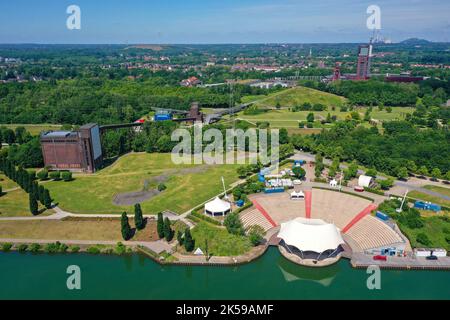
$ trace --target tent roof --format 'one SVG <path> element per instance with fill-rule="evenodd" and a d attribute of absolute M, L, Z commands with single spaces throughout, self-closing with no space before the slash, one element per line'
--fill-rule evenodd
<path fill-rule="evenodd" d="M 360 175 L 358 179 L 358 185 L 362 187 L 369 187 L 370 183 L 372 179 L 372 177 L 364 175 Z"/>
<path fill-rule="evenodd" d="M 199 248 L 201 247 L 199 247 L 195 250 L 194 254 L 197 255 L 204 255 L 203 251 Z"/>
<path fill-rule="evenodd" d="M 302 251 L 312 251 L 320 253 L 329 250 L 334 250 L 341 244 L 345 243 L 342 238 L 339 230 L 335 225 L 327 223 L 320 219 L 313 219 L 298 218 L 281 224 L 281 228 L 278 237 L 284 240 L 285 243 L 295 247 Z"/>
<path fill-rule="evenodd" d="M 228 210 L 230 210 L 231 206 L 229 202 L 222 200 L 218 197 L 215 198 L 215 199 L 205 204 L 205 209 L 210 212 L 224 212 Z"/>

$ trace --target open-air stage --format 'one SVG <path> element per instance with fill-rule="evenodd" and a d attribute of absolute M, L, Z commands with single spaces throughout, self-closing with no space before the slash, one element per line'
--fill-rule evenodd
<path fill-rule="evenodd" d="M 255 225 L 259 225 L 266 231 L 277 229 L 270 241 L 272 245 L 278 245 L 281 254 L 290 260 L 296 263 L 309 266 L 325 266 L 337 262 L 341 256 L 350 258 L 354 255 L 376 254 L 382 250 L 389 248 L 394 249 L 403 256 L 411 255 L 412 249 L 407 238 L 401 234 L 396 225 L 382 221 L 371 214 L 378 207 L 373 201 L 337 190 L 302 187 L 305 197 L 301 200 L 292 200 L 288 192 L 268 194 L 262 193 L 249 196 L 254 206 L 240 213 L 240 216 L 245 228 Z M 278 239 L 279 230 L 295 219 L 308 223 L 307 219 L 311 219 L 311 224 L 317 224 L 316 221 L 334 226 L 338 231 L 343 242 L 340 246 L 323 252 L 315 252 L 285 244 L 289 239 Z M 323 236 L 320 232 L 316 235 L 312 232 L 310 245 L 321 244 Z"/>

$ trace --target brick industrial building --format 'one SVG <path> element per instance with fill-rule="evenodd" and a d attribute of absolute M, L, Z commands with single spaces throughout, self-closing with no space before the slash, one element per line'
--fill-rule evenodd
<path fill-rule="evenodd" d="M 50 131 L 46 132 L 41 135 L 41 144 L 45 166 L 52 170 L 67 170 L 77 172 L 84 172 L 93 173 L 102 165 L 102 152 L 100 138 L 100 130 L 98 124 L 88 124 L 81 126 L 77 131 Z"/>

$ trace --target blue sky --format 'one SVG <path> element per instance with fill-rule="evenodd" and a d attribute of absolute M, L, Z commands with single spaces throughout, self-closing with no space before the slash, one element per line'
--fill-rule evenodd
<path fill-rule="evenodd" d="M 367 41 L 372 33 L 366 28 L 367 10 L 368 5 L 378 5 L 381 9 L 382 34 L 397 42 L 410 37 L 419 37 L 434 41 L 450 41 L 450 0 L 444 0 L 351 0 L 216 0 L 47 0 L 0 0 L 0 43 L 261 43 L 274 42 L 281 43 L 360 42 Z M 81 9 L 81 30 L 67 30 L 66 25 L 67 14 L 65 9 L 72 4 L 78 5 Z"/>

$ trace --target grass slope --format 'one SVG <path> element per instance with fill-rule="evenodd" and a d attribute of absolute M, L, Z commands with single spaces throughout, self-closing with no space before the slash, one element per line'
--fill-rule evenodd
<path fill-rule="evenodd" d="M 143 190 L 146 179 L 150 181 L 149 188 L 155 188 L 157 184 L 155 178 L 160 179 L 164 177 L 168 180 L 165 183 L 167 187 L 165 191 L 141 204 L 144 214 L 154 214 L 165 209 L 182 213 L 221 192 L 222 188 L 220 177 L 224 177 L 226 183 L 230 184 L 238 180 L 236 169 L 238 165 L 223 165 L 205 166 L 201 168 L 197 165 L 177 165 L 172 162 L 170 154 L 161 154 L 134 153 L 124 156 L 111 166 L 93 175 L 75 175 L 75 180 L 70 182 L 54 181 L 46 183 L 46 187 L 51 191 L 52 196 L 61 207 L 70 212 L 91 214 L 100 213 L 119 213 L 124 210 L 131 213 L 132 206 L 117 206 L 111 203 L 115 194 Z M 192 172 L 186 172 L 186 169 L 192 169 Z"/>

